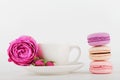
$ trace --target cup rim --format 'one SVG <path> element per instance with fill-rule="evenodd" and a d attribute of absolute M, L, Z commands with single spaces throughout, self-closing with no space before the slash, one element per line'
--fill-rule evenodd
<path fill-rule="evenodd" d="M 62 43 L 50 42 L 46 42 L 48 43 L 45 42 L 43 43 L 38 43 L 38 45 L 44 44 L 45 45 L 78 45 L 79 47 L 79 44 L 73 43 Z"/>

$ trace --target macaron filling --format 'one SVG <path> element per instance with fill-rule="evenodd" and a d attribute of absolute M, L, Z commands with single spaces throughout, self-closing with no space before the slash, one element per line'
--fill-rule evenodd
<path fill-rule="evenodd" d="M 92 37 L 88 39 L 88 43 L 93 42 L 106 41 L 110 40 L 110 37 L 108 36 L 106 37 Z"/>
<path fill-rule="evenodd" d="M 96 66 L 91 66 L 91 69 L 95 69 L 93 70 L 98 69 L 112 69 L 112 66 L 106 65 L 94 65 Z"/>
<path fill-rule="evenodd" d="M 110 54 L 112 52 L 106 52 L 102 53 L 90 53 L 92 54 L 96 54 L 94 55 L 99 54 Z"/>

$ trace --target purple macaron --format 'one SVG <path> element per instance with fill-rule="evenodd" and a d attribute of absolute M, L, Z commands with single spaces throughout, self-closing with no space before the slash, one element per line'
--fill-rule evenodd
<path fill-rule="evenodd" d="M 110 41 L 110 35 L 107 33 L 95 33 L 88 35 L 88 36 L 87 40 L 88 38 L 88 44 L 91 46 L 100 46 L 108 44 Z"/>

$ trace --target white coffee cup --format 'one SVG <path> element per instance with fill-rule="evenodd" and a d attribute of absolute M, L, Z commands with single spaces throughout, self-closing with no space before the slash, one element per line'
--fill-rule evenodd
<path fill-rule="evenodd" d="M 47 43 L 43 44 L 39 44 L 40 48 L 41 47 L 43 53 L 43 57 L 47 60 L 56 62 L 55 63 L 55 65 L 62 65 L 73 64 L 77 63 L 79 59 L 81 54 L 81 50 L 79 46 L 78 45 L 66 44 L 58 44 L 54 43 L 56 44 L 50 43 L 47 44 Z M 78 55 L 77 54 L 75 59 L 75 61 L 74 59 L 71 63 L 69 60 L 70 56 L 71 53 L 70 53 L 74 48 L 78 50 L 78 52 L 79 50 Z"/>

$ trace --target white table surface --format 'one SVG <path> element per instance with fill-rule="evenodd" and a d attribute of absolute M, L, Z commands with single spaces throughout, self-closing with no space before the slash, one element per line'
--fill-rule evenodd
<path fill-rule="evenodd" d="M 117 63 L 114 67 L 114 69 L 112 74 L 91 74 L 88 69 L 88 66 L 87 65 L 82 68 L 78 71 L 73 73 L 60 75 L 38 75 L 27 71 L 23 69 L 22 68 L 22 67 L 15 66 L 15 65 L 10 63 L 9 65 L 8 63 L 8 67 L 1 66 L 0 76 L 0 80 L 120 80 L 120 67 Z"/>

